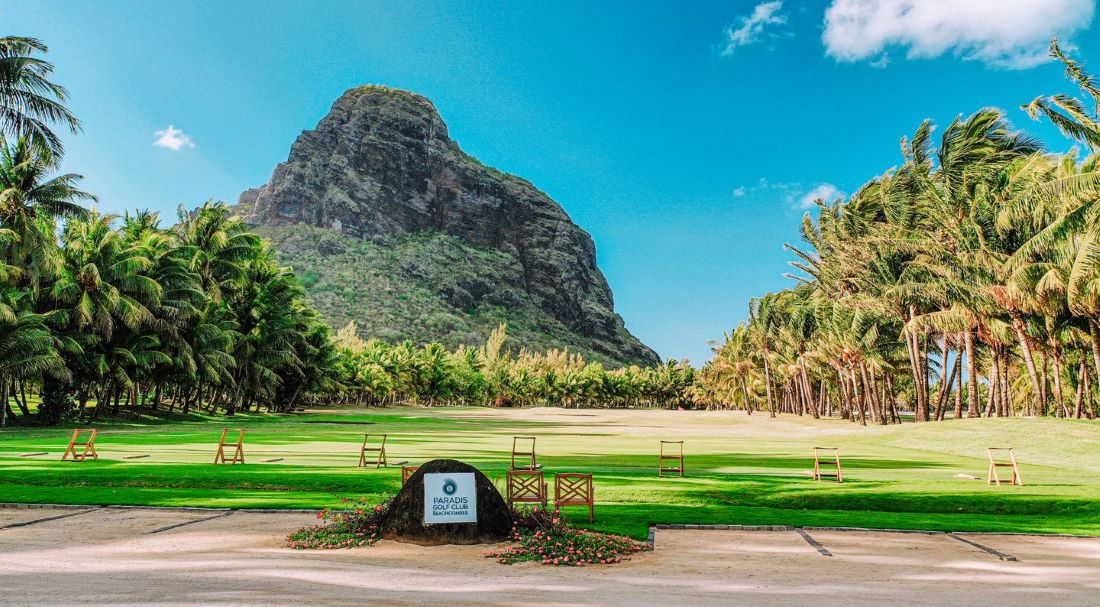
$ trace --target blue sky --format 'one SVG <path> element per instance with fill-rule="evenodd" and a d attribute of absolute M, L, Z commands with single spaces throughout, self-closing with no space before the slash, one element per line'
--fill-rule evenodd
<path fill-rule="evenodd" d="M 1075 48 L 1074 54 L 1100 68 L 1100 37 L 1094 18 L 1095 0 L 830 0 L 786 2 L 456 2 L 442 3 L 380 2 L 0 2 L 5 33 L 38 37 L 49 43 L 57 80 L 72 90 L 71 108 L 87 125 L 82 135 L 67 138 L 66 170 L 84 174 L 86 188 L 100 196 L 100 208 L 116 211 L 146 206 L 172 218 L 179 203 L 193 206 L 209 198 L 234 201 L 242 190 L 265 183 L 300 131 L 313 127 L 344 89 L 371 82 L 413 90 L 432 98 L 461 147 L 485 163 L 527 178 L 557 200 L 596 240 L 599 260 L 629 328 L 664 357 L 688 357 L 698 364 L 710 356 L 708 344 L 745 317 L 748 299 L 787 285 L 784 242 L 797 240 L 803 201 L 813 193 L 844 193 L 899 162 L 898 140 L 928 117 L 945 126 L 954 117 L 989 105 L 1006 109 L 1011 120 L 1060 150 L 1070 146 L 1050 126 L 1029 120 L 1017 107 L 1040 93 L 1073 92 L 1056 65 L 1042 60 L 1046 41 L 1056 33 Z"/>

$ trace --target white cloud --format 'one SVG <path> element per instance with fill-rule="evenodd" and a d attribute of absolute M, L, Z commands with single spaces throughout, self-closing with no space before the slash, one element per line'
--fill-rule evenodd
<path fill-rule="evenodd" d="M 781 25 L 787 23 L 787 16 L 778 13 L 783 5 L 782 0 L 767 1 L 757 5 L 749 16 L 740 18 L 740 26 L 735 28 L 732 24 L 725 29 L 726 38 L 724 47 L 721 52 L 721 56 L 730 56 L 736 48 L 758 42 L 768 25 Z"/>
<path fill-rule="evenodd" d="M 880 67 L 887 63 L 886 51 L 894 46 L 906 49 L 906 58 L 935 58 L 949 51 L 962 59 L 980 61 L 990 66 L 1014 69 L 1030 68 L 1047 60 L 1046 48 L 1051 37 L 1057 35 L 1065 37 L 1088 27 L 1093 17 L 1096 0 L 834 0 L 826 10 L 823 38 L 827 54 L 841 61 L 874 60 Z"/>
<path fill-rule="evenodd" d="M 190 137 L 180 129 L 176 129 L 170 124 L 166 129 L 157 131 L 153 134 L 157 138 L 153 143 L 154 146 L 173 150 L 177 151 L 184 147 L 194 148 L 195 145 Z"/>
<path fill-rule="evenodd" d="M 823 199 L 828 203 L 833 201 L 837 198 L 846 196 L 835 185 L 828 183 L 822 183 L 804 194 L 798 199 L 798 207 L 802 209 L 809 209 L 814 207 L 818 199 Z"/>
<path fill-rule="evenodd" d="M 734 198 L 739 198 L 745 196 L 747 192 L 746 186 L 740 186 L 733 190 L 732 194 Z"/>

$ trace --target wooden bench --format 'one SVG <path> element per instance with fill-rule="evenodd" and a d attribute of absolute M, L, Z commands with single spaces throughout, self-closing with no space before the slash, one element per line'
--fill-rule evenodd
<path fill-rule="evenodd" d="M 547 492 L 543 472 L 539 470 L 508 470 L 507 475 L 507 499 L 509 506 L 518 503 L 526 503 L 545 504 L 547 500 Z"/>
<path fill-rule="evenodd" d="M 813 480 L 819 481 L 826 477 L 834 477 L 837 482 L 843 482 L 841 459 L 839 453 L 839 448 L 831 447 L 814 447 L 814 461 Z M 832 461 L 827 459 L 822 462 L 821 453 L 831 451 L 833 456 Z M 831 472 L 822 472 L 822 465 L 827 466 L 835 466 L 835 471 Z"/>
<path fill-rule="evenodd" d="M 680 477 L 684 477 L 684 468 L 683 441 L 665 441 L 660 441 L 659 458 L 659 477 L 674 474 Z M 666 453 L 666 445 L 667 447 L 672 452 Z M 673 462 L 673 465 L 666 465 L 666 462 Z"/>
<path fill-rule="evenodd" d="M 359 460 L 358 467 L 365 467 L 369 464 L 368 459 L 372 460 L 376 468 L 388 466 L 388 464 L 385 447 L 388 434 L 381 434 L 381 444 L 376 447 L 369 446 L 369 440 L 370 434 L 364 434 L 364 437 Z"/>
<path fill-rule="evenodd" d="M 555 498 L 554 503 L 556 507 L 567 506 L 589 506 L 589 523 L 594 522 L 594 502 L 593 479 L 592 474 L 582 473 L 556 473 L 555 478 Z"/>
<path fill-rule="evenodd" d="M 997 470 L 1001 467 L 1010 467 L 1012 471 L 1011 485 L 1024 485 L 1019 469 L 1017 460 L 1014 453 L 1014 448 L 1010 447 L 1005 447 L 997 448 L 987 448 L 987 453 L 989 460 L 989 464 L 987 481 L 987 485 L 992 484 L 1001 485 L 1002 481 Z M 1006 451 L 1010 461 L 1002 461 L 996 456 Z"/>
<path fill-rule="evenodd" d="M 245 463 L 245 458 L 243 448 L 243 440 L 245 433 L 245 429 L 241 428 L 232 429 L 238 432 L 238 436 L 235 444 L 226 442 L 230 428 L 224 428 L 220 438 L 218 447 L 214 462 L 216 465 L 221 464 L 230 464 Z M 227 460 L 225 454 L 225 446 L 234 446 L 233 457 Z"/>
<path fill-rule="evenodd" d="M 511 470 L 537 470 L 541 468 L 536 459 L 535 446 L 536 437 L 522 436 L 515 436 L 513 439 L 513 445 L 511 457 Z M 526 447 L 528 451 L 521 451 L 518 443 L 521 441 L 529 441 Z"/>
<path fill-rule="evenodd" d="M 402 486 L 407 483 L 409 478 L 417 472 L 419 468 L 418 466 L 402 466 Z"/>
<path fill-rule="evenodd" d="M 95 448 L 94 443 L 98 433 L 98 429 L 75 429 L 61 461 L 85 461 L 88 455 L 92 456 L 94 460 L 98 460 L 98 455 Z M 80 441 L 81 434 L 88 434 L 86 440 Z M 76 447 L 82 447 L 81 453 L 77 453 Z M 70 455 L 72 459 L 69 460 Z"/>

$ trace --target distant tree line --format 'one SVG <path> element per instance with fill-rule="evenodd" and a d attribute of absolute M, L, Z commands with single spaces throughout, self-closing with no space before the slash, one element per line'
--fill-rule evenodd
<path fill-rule="evenodd" d="M 630 366 L 608 371 L 601 363 L 586 362 L 582 355 L 554 349 L 541 353 L 521 350 L 513 356 L 503 352 L 507 336 L 505 324 L 493 331 L 483 346 L 476 348 L 462 347 L 449 351 L 435 342 L 418 347 L 409 342 L 393 345 L 377 340 L 361 340 L 352 322 L 335 335 L 336 371 L 333 376 L 334 397 L 343 403 L 369 404 L 416 403 L 430 405 L 553 406 L 574 407 L 672 407 L 693 405 L 687 396 L 694 379 L 694 369 L 685 362 L 677 361 L 646 368 Z"/>

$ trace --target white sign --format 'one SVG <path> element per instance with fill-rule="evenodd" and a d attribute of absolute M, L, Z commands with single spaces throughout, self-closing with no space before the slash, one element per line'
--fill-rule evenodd
<path fill-rule="evenodd" d="M 424 524 L 461 523 L 477 523 L 477 505 L 475 479 L 474 473 L 430 473 L 424 475 Z"/>

